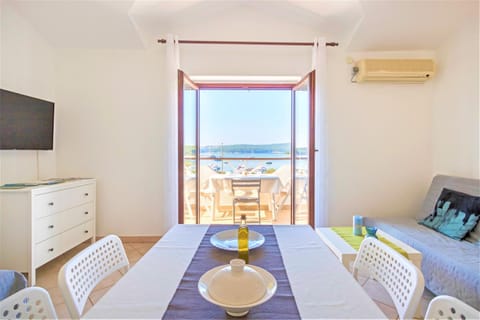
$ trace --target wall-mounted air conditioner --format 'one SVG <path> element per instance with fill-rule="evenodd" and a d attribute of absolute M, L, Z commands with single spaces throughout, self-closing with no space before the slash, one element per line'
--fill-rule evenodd
<path fill-rule="evenodd" d="M 354 82 L 365 82 L 369 81 L 382 82 L 395 82 L 416 83 L 420 83 L 424 82 L 430 78 L 435 74 L 435 62 L 431 59 L 365 59 L 356 62 L 353 71 L 353 78 Z"/>

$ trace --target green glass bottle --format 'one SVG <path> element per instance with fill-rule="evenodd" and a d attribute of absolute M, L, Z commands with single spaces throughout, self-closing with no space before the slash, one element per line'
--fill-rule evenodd
<path fill-rule="evenodd" d="M 243 214 L 241 216 L 241 220 L 240 225 L 238 229 L 238 255 L 239 259 L 243 259 L 247 265 L 249 261 L 248 243 L 249 235 L 248 227 L 246 223 L 246 216 L 247 215 Z"/>

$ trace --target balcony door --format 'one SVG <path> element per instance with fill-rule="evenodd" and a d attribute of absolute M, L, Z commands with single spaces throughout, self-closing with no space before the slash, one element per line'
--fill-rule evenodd
<path fill-rule="evenodd" d="M 292 215 L 291 219 L 293 224 L 310 224 L 313 228 L 314 224 L 314 180 L 315 174 L 314 170 L 315 142 L 314 136 L 315 128 L 314 87 L 315 71 L 312 71 L 292 88 L 292 154 L 292 181 L 296 181 L 292 185 Z"/>
<path fill-rule="evenodd" d="M 200 197 L 200 183 L 198 170 L 199 166 L 199 136 L 198 132 L 199 95 L 199 88 L 183 71 L 179 70 L 178 73 L 178 119 L 179 123 L 178 128 L 178 164 L 179 188 L 178 192 L 179 206 L 179 212 L 178 221 L 182 224 L 186 222 L 198 224 L 200 221 L 199 209 Z"/>
<path fill-rule="evenodd" d="M 295 84 L 211 84 L 195 83 L 183 72 L 179 70 L 179 210 L 179 223 L 232 223 L 232 204 L 228 180 L 239 175 L 245 179 L 261 177 L 262 181 L 261 203 L 258 215 L 261 219 L 261 223 L 284 224 L 307 224 L 314 225 L 313 203 L 314 181 L 314 81 L 314 71 Z M 211 101 L 217 97 L 223 97 L 217 107 Z M 231 137 L 242 136 L 242 140 L 236 140 Z M 273 141 L 264 141 L 268 135 Z M 270 109 L 261 109 L 270 104 Z"/>

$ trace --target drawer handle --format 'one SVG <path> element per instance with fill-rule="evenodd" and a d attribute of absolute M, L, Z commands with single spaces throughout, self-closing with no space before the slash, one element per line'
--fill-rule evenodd
<path fill-rule="evenodd" d="M 49 202 L 48 204 L 49 206 L 53 206 L 54 204 L 54 202 Z"/>
<path fill-rule="evenodd" d="M 90 232 L 87 230 L 85 230 L 84 233 L 86 233 L 86 234 Z"/>
<path fill-rule="evenodd" d="M 48 227 L 49 229 L 53 229 L 54 227 L 54 225 L 49 225 Z"/>
<path fill-rule="evenodd" d="M 48 252 L 53 252 L 54 250 L 54 248 L 50 248 L 49 247 Z"/>
<path fill-rule="evenodd" d="M 88 196 L 90 194 L 88 193 L 84 193 L 84 196 Z"/>
<path fill-rule="evenodd" d="M 87 215 L 90 213 L 87 211 L 85 211 L 84 214 Z"/>

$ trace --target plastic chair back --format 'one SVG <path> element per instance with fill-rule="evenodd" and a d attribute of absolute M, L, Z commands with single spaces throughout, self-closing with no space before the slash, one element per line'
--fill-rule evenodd
<path fill-rule="evenodd" d="M 424 278 L 420 270 L 411 262 L 399 253 L 387 245 L 374 238 L 366 238 L 362 242 L 353 267 L 353 274 L 356 279 L 359 271 L 364 272 L 383 286 L 389 294 L 393 301 L 397 310 L 400 319 L 409 319 L 413 318 L 423 293 L 424 287 Z"/>
<path fill-rule="evenodd" d="M 0 319 L 57 319 L 57 315 L 49 294 L 46 290 L 40 287 L 29 287 L 23 289 L 8 297 L 0 301 Z"/>
<path fill-rule="evenodd" d="M 129 267 L 129 262 L 120 238 L 115 235 L 109 235 L 91 245 L 73 257 L 61 268 L 58 278 L 59 287 L 66 303 L 66 305 L 72 318 L 78 319 L 82 313 L 88 297 L 97 284 L 117 270 L 127 271 Z"/>
<path fill-rule="evenodd" d="M 464 302 L 454 297 L 443 295 L 436 297 L 430 301 L 425 317 L 425 319 L 463 319 L 461 320 L 470 319 L 480 319 L 480 312 Z"/>

